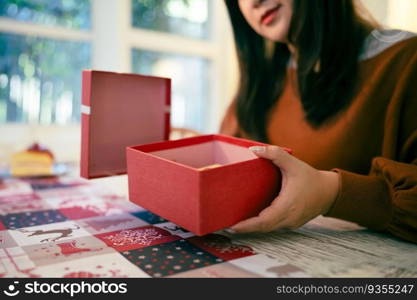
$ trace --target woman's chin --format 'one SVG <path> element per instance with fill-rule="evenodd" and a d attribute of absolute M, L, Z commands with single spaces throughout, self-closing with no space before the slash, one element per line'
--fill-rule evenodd
<path fill-rule="evenodd" d="M 258 33 L 268 40 L 275 42 L 283 43 L 287 43 L 288 39 L 288 27 L 286 26 L 281 26 L 278 24 L 274 25 L 276 26 L 272 26 L 269 28 L 265 28 Z"/>
<path fill-rule="evenodd" d="M 288 41 L 287 34 L 283 34 L 285 33 L 281 34 L 267 34 L 263 35 L 267 40 L 278 43 L 287 43 Z"/>

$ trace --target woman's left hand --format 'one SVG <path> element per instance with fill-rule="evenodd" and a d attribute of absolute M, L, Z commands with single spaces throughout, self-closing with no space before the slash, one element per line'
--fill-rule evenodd
<path fill-rule="evenodd" d="M 273 146 L 261 147 L 257 146 L 249 148 L 259 157 L 269 159 L 280 168 L 282 175 L 282 186 L 279 194 L 268 207 L 261 211 L 259 215 L 240 222 L 231 227 L 228 231 L 237 233 L 250 232 L 267 232 L 282 228 L 293 229 L 300 227 L 312 219 L 327 212 L 330 208 L 338 195 L 339 187 L 339 176 L 336 172 L 318 170 L 291 155 L 277 146 Z"/>

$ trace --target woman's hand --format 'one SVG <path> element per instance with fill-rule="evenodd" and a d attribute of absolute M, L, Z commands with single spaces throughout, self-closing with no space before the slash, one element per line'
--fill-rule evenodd
<path fill-rule="evenodd" d="M 259 215 L 240 222 L 228 229 L 229 232 L 266 232 L 281 228 L 293 229 L 298 228 L 319 215 L 324 214 L 329 210 L 336 198 L 339 190 L 339 175 L 335 172 L 317 170 L 278 147 L 274 146 L 261 147 L 257 146 L 249 148 L 259 157 L 269 159 L 280 168 L 282 175 L 282 185 L 280 193 L 272 202 L 269 206 L 259 213 Z"/>

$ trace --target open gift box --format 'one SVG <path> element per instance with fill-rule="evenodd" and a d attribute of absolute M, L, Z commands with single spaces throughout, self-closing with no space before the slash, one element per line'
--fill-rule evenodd
<path fill-rule="evenodd" d="M 279 191 L 281 179 L 279 169 L 267 160 L 256 157 L 247 147 L 265 144 L 248 140 L 220 135 L 206 135 L 176 140 L 168 141 L 170 113 L 170 79 L 157 77 L 96 71 L 83 71 L 81 171 L 81 177 L 92 178 L 128 173 L 129 199 L 133 202 L 166 219 L 198 235 L 203 235 L 233 225 L 239 221 L 256 215 L 272 201 Z"/>

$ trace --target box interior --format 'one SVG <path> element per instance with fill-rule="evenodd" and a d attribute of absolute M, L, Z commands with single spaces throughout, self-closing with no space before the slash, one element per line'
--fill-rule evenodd
<path fill-rule="evenodd" d="M 198 169 L 215 165 L 227 165 L 239 162 L 255 159 L 258 158 L 248 148 L 221 141 L 214 140 L 198 144 L 157 151 L 147 152 L 151 154 L 166 159 L 182 164 Z"/>

